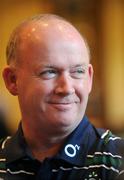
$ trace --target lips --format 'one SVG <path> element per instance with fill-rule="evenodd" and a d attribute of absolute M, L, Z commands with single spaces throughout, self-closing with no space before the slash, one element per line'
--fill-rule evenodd
<path fill-rule="evenodd" d="M 51 104 L 59 104 L 66 105 L 76 103 L 74 102 L 48 102 Z"/>
<path fill-rule="evenodd" d="M 51 106 L 56 109 L 60 111 L 66 111 L 72 109 L 72 107 L 74 103 L 51 103 Z"/>
<path fill-rule="evenodd" d="M 64 111 L 68 111 L 72 109 L 73 107 L 77 102 L 71 101 L 61 101 L 57 102 L 59 101 L 55 102 L 57 101 L 53 101 L 48 103 L 50 104 L 52 108 L 57 109 L 57 110 L 62 112 L 62 111 L 66 112 Z"/>
<path fill-rule="evenodd" d="M 79 100 L 75 99 L 62 99 L 60 100 L 56 99 L 58 100 L 54 99 L 49 101 L 48 102 L 48 103 L 53 104 L 61 104 L 65 105 L 68 104 L 79 103 Z"/>
<path fill-rule="evenodd" d="M 77 96 L 71 97 L 67 96 L 69 97 L 58 98 L 60 97 L 52 97 L 49 99 L 48 99 L 47 103 L 52 107 L 60 111 L 64 111 L 71 110 L 76 104 L 80 102 L 80 100 Z"/>

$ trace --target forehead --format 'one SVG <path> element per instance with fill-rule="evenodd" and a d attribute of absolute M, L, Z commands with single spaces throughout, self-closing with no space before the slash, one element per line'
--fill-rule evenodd
<path fill-rule="evenodd" d="M 64 61 L 68 61 L 68 63 L 71 59 L 75 59 L 74 63 L 77 59 L 85 61 L 89 61 L 89 56 L 87 48 L 85 43 L 80 34 L 71 26 L 66 23 L 58 22 L 57 21 L 56 25 L 54 21 L 52 22 L 33 23 L 24 28 L 24 29 L 20 34 L 20 45 L 18 50 L 18 54 L 21 61 L 31 61 L 31 63 L 38 63 L 36 62 L 45 63 L 56 63 L 56 64 Z"/>

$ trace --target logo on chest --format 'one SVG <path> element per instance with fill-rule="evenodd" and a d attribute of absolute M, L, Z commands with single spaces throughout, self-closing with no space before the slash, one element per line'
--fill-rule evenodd
<path fill-rule="evenodd" d="M 68 144 L 66 145 L 64 150 L 66 155 L 70 157 L 75 157 L 77 153 L 78 150 L 79 152 L 80 147 L 80 145 L 79 147 L 76 143 L 76 145 Z"/>

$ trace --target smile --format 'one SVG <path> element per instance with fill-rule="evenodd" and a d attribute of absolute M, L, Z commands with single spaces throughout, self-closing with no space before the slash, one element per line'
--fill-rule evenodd
<path fill-rule="evenodd" d="M 68 103 L 63 102 L 65 103 L 52 103 L 54 102 L 50 103 L 52 107 L 53 107 L 61 111 L 65 111 L 70 110 L 75 103 L 76 102 Z"/>

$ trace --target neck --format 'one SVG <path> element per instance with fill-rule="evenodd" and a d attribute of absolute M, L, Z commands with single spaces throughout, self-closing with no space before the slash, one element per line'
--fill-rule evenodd
<path fill-rule="evenodd" d="M 38 133 L 38 130 L 33 129 L 29 129 L 29 126 L 27 129 L 22 123 L 22 126 L 25 138 L 28 145 L 34 157 L 40 161 L 43 161 L 45 158 L 55 156 L 53 155 L 57 154 L 63 144 L 66 137 L 67 136 L 60 134 L 62 135 L 55 135 L 55 134 L 53 135 L 46 132 L 47 133 L 42 133 L 40 129 L 40 133 Z"/>
<path fill-rule="evenodd" d="M 57 154 L 62 145 L 61 143 L 53 145 L 51 147 L 47 148 L 39 148 L 42 150 L 37 149 L 39 150 L 35 149 L 32 148 L 32 153 L 35 158 L 40 161 L 43 161 L 45 158 L 52 157 Z"/>

